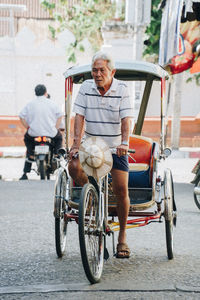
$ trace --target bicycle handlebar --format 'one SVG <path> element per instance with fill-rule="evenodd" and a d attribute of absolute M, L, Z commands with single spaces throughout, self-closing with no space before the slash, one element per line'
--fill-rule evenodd
<path fill-rule="evenodd" d="M 116 154 L 117 150 L 118 149 L 114 148 L 112 150 L 111 148 L 111 153 L 114 154 Z M 128 149 L 128 153 L 133 153 L 131 154 L 135 153 L 135 149 Z M 75 153 L 73 157 L 74 159 L 78 158 L 79 154 L 78 152 L 76 153 Z"/>

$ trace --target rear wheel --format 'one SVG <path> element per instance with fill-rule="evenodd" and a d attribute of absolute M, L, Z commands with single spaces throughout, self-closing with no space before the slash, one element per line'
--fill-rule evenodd
<path fill-rule="evenodd" d="M 56 251 L 57 255 L 59 258 L 63 256 L 65 252 L 66 248 L 67 234 L 67 229 L 68 221 L 65 214 L 68 210 L 68 206 L 66 201 L 67 193 L 69 190 L 69 180 L 66 174 L 63 170 L 63 172 L 59 173 L 56 181 L 55 190 L 55 205 L 54 209 L 55 221 L 55 239 Z"/>
<path fill-rule="evenodd" d="M 45 180 L 46 175 L 45 168 L 45 164 L 44 160 L 40 160 L 39 163 L 39 168 L 40 178 L 41 180 Z"/>
<path fill-rule="evenodd" d="M 165 170 L 164 179 L 164 206 L 165 204 L 164 211 L 165 222 L 166 242 L 168 259 L 173 259 L 173 237 L 174 217 L 173 205 L 174 199 L 174 188 L 172 175 L 170 170 L 168 169 Z"/>
<path fill-rule="evenodd" d="M 99 201 L 97 193 L 95 187 L 89 183 L 84 186 L 82 190 L 81 195 L 79 206 L 79 238 L 80 248 L 83 266 L 88 280 L 92 283 L 96 283 L 100 281 L 101 275 L 103 270 L 104 250 L 104 234 L 103 225 L 101 229 L 99 222 Z"/>
<path fill-rule="evenodd" d="M 195 203 L 200 210 L 200 195 L 199 194 L 195 194 L 194 192 L 194 199 Z M 200 188 L 200 181 L 194 186 Z"/>

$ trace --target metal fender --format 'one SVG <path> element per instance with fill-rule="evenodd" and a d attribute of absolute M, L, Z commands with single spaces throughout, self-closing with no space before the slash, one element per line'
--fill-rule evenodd
<path fill-rule="evenodd" d="M 200 180 L 200 170 L 198 170 L 197 175 L 196 173 L 195 178 L 190 182 L 192 183 L 196 185 L 197 185 Z"/>
<path fill-rule="evenodd" d="M 194 189 L 195 196 L 196 195 L 200 195 L 200 187 L 198 186 L 197 185 Z"/>
<path fill-rule="evenodd" d="M 40 161 L 45 160 L 45 158 L 46 154 L 40 154 L 39 153 L 38 158 Z"/>

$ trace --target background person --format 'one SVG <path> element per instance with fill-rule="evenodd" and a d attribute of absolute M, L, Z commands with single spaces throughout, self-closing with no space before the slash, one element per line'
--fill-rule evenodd
<path fill-rule="evenodd" d="M 117 200 L 117 212 L 120 225 L 120 229 L 118 238 L 117 253 L 117 258 L 128 258 L 130 254 L 130 250 L 126 242 L 126 226 L 130 203 L 128 192 L 128 156 L 130 125 L 130 117 L 133 117 L 133 110 L 129 98 L 127 84 L 114 78 L 115 73 L 114 64 L 111 57 L 107 54 L 100 51 L 95 54 L 92 60 L 92 74 L 93 80 L 86 80 L 82 85 L 75 101 L 73 110 L 76 114 L 74 128 L 74 139 L 73 144 L 70 150 L 70 157 L 72 158 L 69 165 L 69 171 L 71 176 L 78 185 L 82 186 L 89 181 L 81 166 L 78 158 L 74 158 L 79 149 L 81 142 L 81 135 L 85 121 L 85 137 L 97 136 L 102 138 L 108 144 L 110 148 L 117 148 L 117 154 L 113 154 L 113 167 L 111 171 L 113 191 Z"/>
<path fill-rule="evenodd" d="M 34 149 L 35 145 L 34 141 L 34 137 L 40 136 L 44 136 L 51 137 L 54 143 L 55 147 L 55 153 L 57 153 L 58 149 L 62 147 L 62 136 L 58 128 L 59 128 L 63 113 L 57 104 L 52 100 L 48 96 L 47 90 L 45 86 L 40 84 L 35 87 L 35 92 L 36 98 L 27 104 L 21 111 L 19 115 L 21 123 L 27 130 L 24 136 L 24 140 L 27 150 L 26 158 L 23 171 L 23 174 L 20 180 L 28 179 L 27 175 L 31 170 L 31 166 L 34 159 Z"/>

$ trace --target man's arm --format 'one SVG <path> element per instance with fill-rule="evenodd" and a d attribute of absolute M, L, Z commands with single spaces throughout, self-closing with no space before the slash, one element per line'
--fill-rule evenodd
<path fill-rule="evenodd" d="M 27 129 L 29 128 L 29 126 L 25 119 L 24 119 L 20 117 L 20 120 L 23 126 Z"/>
<path fill-rule="evenodd" d="M 70 151 L 71 157 L 76 153 L 78 152 L 80 146 L 83 129 L 84 123 L 84 116 L 77 114 L 76 113 L 74 124 L 74 135 L 73 144 Z"/>
<path fill-rule="evenodd" d="M 127 143 L 129 142 L 130 126 L 130 118 L 128 117 L 126 117 L 122 119 L 121 122 L 121 130 L 122 136 L 121 141 L 123 145 L 123 142 L 127 142 Z"/>
<path fill-rule="evenodd" d="M 62 116 L 58 118 L 56 124 L 56 129 L 59 129 L 62 119 Z"/>
<path fill-rule="evenodd" d="M 73 146 L 71 147 L 79 149 L 81 141 L 81 139 L 84 123 L 84 116 L 77 114 L 76 113 L 74 124 L 74 135 Z"/>
<path fill-rule="evenodd" d="M 122 133 L 121 140 L 121 146 L 120 144 L 117 148 L 117 154 L 118 156 L 127 155 L 129 147 L 129 142 L 130 126 L 130 118 L 128 117 L 126 117 L 121 120 L 121 135 Z"/>

